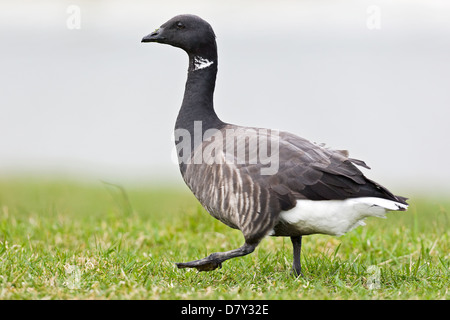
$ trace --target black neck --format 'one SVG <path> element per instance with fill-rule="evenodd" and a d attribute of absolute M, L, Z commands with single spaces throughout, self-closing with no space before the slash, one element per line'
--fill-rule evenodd
<path fill-rule="evenodd" d="M 194 134 L 194 121 L 201 121 L 202 129 L 202 136 L 205 131 L 212 128 L 220 129 L 224 124 L 217 116 L 214 110 L 213 99 L 218 64 L 217 54 L 214 49 L 211 54 L 189 54 L 189 65 L 188 74 L 183 101 L 176 122 L 175 129 L 185 129 L 189 131 L 192 138 Z"/>

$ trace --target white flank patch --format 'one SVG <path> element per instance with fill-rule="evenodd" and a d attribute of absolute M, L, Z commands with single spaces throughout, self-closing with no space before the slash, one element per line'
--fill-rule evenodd
<path fill-rule="evenodd" d="M 195 56 L 194 59 L 194 65 L 195 69 L 193 70 L 197 70 L 206 68 L 210 66 L 215 62 L 213 61 L 209 61 L 209 60 L 199 56 Z"/>
<path fill-rule="evenodd" d="M 386 211 L 406 209 L 408 206 L 400 203 L 384 199 L 373 197 L 362 197 L 343 200 L 324 200 L 320 201 L 308 200 L 298 200 L 296 207 L 290 210 L 282 212 L 280 216 L 280 222 L 286 223 L 295 227 L 304 235 L 319 233 L 338 236 L 342 235 L 356 227 L 365 225 L 364 219 L 371 216 L 385 218 Z"/>

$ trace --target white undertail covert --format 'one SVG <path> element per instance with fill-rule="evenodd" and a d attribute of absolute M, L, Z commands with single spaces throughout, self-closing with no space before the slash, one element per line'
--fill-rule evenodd
<path fill-rule="evenodd" d="M 280 217 L 281 222 L 294 226 L 301 234 L 306 235 L 318 233 L 338 236 L 342 235 L 356 227 L 365 225 L 364 220 L 370 216 L 384 218 L 387 211 L 395 211 L 404 210 L 409 206 L 397 202 L 385 199 L 373 197 L 361 197 L 359 198 L 352 198 L 344 200 L 298 200 L 296 206 L 290 210 L 281 212 Z"/>

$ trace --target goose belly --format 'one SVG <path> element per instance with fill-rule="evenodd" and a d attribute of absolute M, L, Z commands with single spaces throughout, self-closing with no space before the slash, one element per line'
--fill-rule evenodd
<path fill-rule="evenodd" d="M 202 205 L 212 216 L 230 227 L 242 230 L 243 218 L 247 216 L 252 210 L 255 205 L 252 190 L 246 190 L 243 179 L 238 173 L 235 167 L 224 163 L 225 164 L 201 165 L 189 165 L 184 176 L 185 182 Z"/>

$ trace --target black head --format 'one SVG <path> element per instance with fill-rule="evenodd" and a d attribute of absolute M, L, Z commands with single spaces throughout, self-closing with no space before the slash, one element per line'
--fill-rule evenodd
<path fill-rule="evenodd" d="M 198 54 L 210 51 L 216 51 L 215 33 L 209 23 L 199 17 L 194 15 L 185 14 L 176 16 L 165 23 L 159 28 L 150 34 L 144 37 L 141 42 L 154 42 L 168 44 L 183 49 L 189 54 Z"/>

